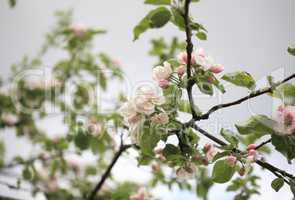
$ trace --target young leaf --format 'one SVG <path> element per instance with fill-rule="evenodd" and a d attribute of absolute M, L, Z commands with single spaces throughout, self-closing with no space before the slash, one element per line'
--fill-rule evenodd
<path fill-rule="evenodd" d="M 199 89 L 202 93 L 207 94 L 211 96 L 213 95 L 213 88 L 211 84 L 207 82 L 203 81 L 199 81 L 198 80 L 197 85 Z"/>
<path fill-rule="evenodd" d="M 173 8 L 171 9 L 172 11 L 172 15 L 171 22 L 175 25 L 181 30 L 184 30 L 185 28 L 185 22 L 183 17 L 181 13 L 178 9 Z"/>
<path fill-rule="evenodd" d="M 153 151 L 157 144 L 160 139 L 160 136 L 158 135 L 156 130 L 155 127 L 144 127 L 143 132 L 140 138 L 140 144 L 141 152 L 145 155 L 149 156 L 153 156 Z"/>
<path fill-rule="evenodd" d="M 196 35 L 198 39 L 203 40 L 207 40 L 207 36 L 206 33 L 202 32 L 198 32 Z"/>
<path fill-rule="evenodd" d="M 231 83 L 237 86 L 249 88 L 247 89 L 254 89 L 256 84 L 254 79 L 253 78 L 249 73 L 243 71 L 239 71 L 237 72 L 225 74 L 222 78 L 222 79 Z"/>
<path fill-rule="evenodd" d="M 295 138 L 293 135 L 289 135 L 281 136 L 274 134 L 272 134 L 272 143 L 275 147 L 275 149 L 284 155 L 290 161 L 295 158 Z"/>
<path fill-rule="evenodd" d="M 294 85 L 290 83 L 286 83 L 286 84 L 280 86 L 273 92 L 272 96 L 281 99 L 284 103 L 285 104 L 295 106 L 295 87 Z"/>
<path fill-rule="evenodd" d="M 158 5 L 170 5 L 170 1 L 172 0 L 145 0 L 144 2 L 145 4 Z"/>
<path fill-rule="evenodd" d="M 245 135 L 250 134 L 254 134 L 261 137 L 262 136 L 266 134 L 270 134 L 274 133 L 273 127 L 274 121 L 266 116 L 264 115 L 255 115 L 257 116 L 253 116 L 243 124 L 235 125 L 240 134 Z"/>
<path fill-rule="evenodd" d="M 231 179 L 235 172 L 235 167 L 232 167 L 227 164 L 226 164 L 225 160 L 220 160 L 216 162 L 213 168 L 212 179 L 214 182 L 219 183 L 225 183 L 229 181 Z"/>
<path fill-rule="evenodd" d="M 277 192 L 283 187 L 284 183 L 284 179 L 282 178 L 277 178 L 273 180 L 271 184 L 271 187 Z"/>
<path fill-rule="evenodd" d="M 151 15 L 150 20 L 150 24 L 151 28 L 159 28 L 163 26 L 170 20 L 171 14 L 169 10 L 163 7 L 163 8 L 157 10 L 157 12 L 155 12 Z"/>
<path fill-rule="evenodd" d="M 221 130 L 220 134 L 222 135 L 224 139 L 228 141 L 229 143 L 235 147 L 237 147 L 239 141 L 238 140 L 238 139 L 232 131 L 224 129 L 221 129 Z"/>
<path fill-rule="evenodd" d="M 287 50 L 289 54 L 295 56 L 295 44 L 290 46 L 289 46 Z"/>
<path fill-rule="evenodd" d="M 163 26 L 169 21 L 171 16 L 170 12 L 167 8 L 163 7 L 159 7 L 151 11 L 137 24 L 133 30 L 134 39 L 132 40 L 137 40 L 141 34 L 148 30 L 150 28 L 159 28 Z"/>

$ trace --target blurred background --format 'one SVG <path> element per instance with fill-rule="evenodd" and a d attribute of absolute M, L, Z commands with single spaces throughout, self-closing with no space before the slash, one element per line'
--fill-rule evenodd
<path fill-rule="evenodd" d="M 151 81 L 151 69 L 156 60 L 148 55 L 151 39 L 161 37 L 168 39 L 176 36 L 183 40 L 185 36 L 174 27 L 170 25 L 162 29 L 147 31 L 138 41 L 133 42 L 132 29 L 152 7 L 143 4 L 143 0 L 110 1 L 56 0 L 34 0 L 18 1 L 15 9 L 10 9 L 6 1 L 2 0 L 0 4 L 0 62 L 1 76 L 5 79 L 10 73 L 10 66 L 20 60 L 24 54 L 34 55 L 44 40 L 44 35 L 54 23 L 53 13 L 58 10 L 73 8 L 75 22 L 90 26 L 102 28 L 108 31 L 107 36 L 99 37 L 95 40 L 95 50 L 107 52 L 120 61 L 131 88 L 144 81 Z M 295 62 L 294 57 L 289 56 L 286 50 L 289 45 L 295 43 L 295 0 L 289 0 L 280 1 L 274 0 L 251 0 L 247 1 L 237 0 L 203 0 L 192 6 L 192 15 L 208 29 L 208 40 L 204 42 L 195 42 L 196 47 L 203 47 L 208 54 L 225 67 L 225 72 L 244 70 L 252 74 L 262 87 L 265 83 L 265 76 L 273 73 L 278 80 L 294 72 Z M 263 96 L 242 105 L 223 110 L 214 114 L 209 122 L 202 122 L 203 127 L 215 133 L 221 127 L 233 127 L 234 123 L 245 120 L 251 115 L 259 113 L 271 114 L 275 103 L 268 96 Z M 114 169 L 114 176 L 119 180 L 126 180 L 131 179 L 144 183 L 149 177 L 149 173 L 145 167 L 138 168 L 136 159 L 131 157 L 130 159 L 121 159 Z M 17 154 L 29 156 L 32 150 L 25 139 L 17 139 L 13 130 L 6 129 L 4 133 L 0 135 L 4 140 L 7 147 L 7 152 L 5 160 L 9 161 Z M 257 172 L 263 177 L 261 181 L 261 196 L 256 196 L 252 199 L 270 200 L 281 199 L 292 199 L 291 195 L 287 188 L 283 188 L 278 194 L 269 187 L 274 175 L 257 168 Z M 204 111 L 216 103 L 227 102 L 247 94 L 247 91 L 237 88 L 229 87 L 227 95 L 216 95 L 211 98 L 196 94 L 197 102 Z M 153 192 L 155 196 L 165 200 L 181 200 L 196 199 L 195 195 L 175 188 L 170 193 L 166 188 L 158 187 Z M 287 164 L 286 159 L 277 152 L 266 159 L 279 167 L 295 174 L 295 164 Z M 226 186 L 218 185 L 213 187 L 209 195 L 209 199 L 227 200 L 233 198 L 233 194 L 224 192 Z M 10 196 L 16 196 L 20 199 L 33 199 L 29 193 L 11 190 L 4 186 L 0 186 L 0 194 Z M 63 129 L 56 120 L 42 124 L 44 129 L 55 128 L 57 132 Z M 45 58 L 46 68 L 50 66 L 59 55 L 53 51 Z M 0 175 L 0 180 L 4 178 Z"/>

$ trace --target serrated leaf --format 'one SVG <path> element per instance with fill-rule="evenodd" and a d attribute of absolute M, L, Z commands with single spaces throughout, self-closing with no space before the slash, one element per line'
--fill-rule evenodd
<path fill-rule="evenodd" d="M 207 37 L 206 33 L 202 32 L 198 32 L 196 35 L 197 38 L 201 40 L 207 40 Z"/>
<path fill-rule="evenodd" d="M 171 0 L 145 0 L 144 2 L 145 4 L 158 5 L 170 5 L 171 1 L 170 3 Z"/>
<path fill-rule="evenodd" d="M 132 40 L 137 40 L 141 34 L 148 30 L 150 28 L 159 28 L 163 26 L 169 21 L 171 16 L 170 12 L 167 8 L 163 7 L 160 7 L 150 11 L 135 27 L 133 30 L 134 39 Z"/>
<path fill-rule="evenodd" d="M 249 73 L 243 71 L 239 71 L 237 72 L 229 73 L 224 75 L 222 78 L 222 79 L 231 83 L 237 86 L 249 88 L 247 89 L 254 89 L 256 84 L 254 79 L 253 78 Z"/>
<path fill-rule="evenodd" d="M 290 55 L 295 56 L 295 44 L 290 46 L 289 46 L 287 50 Z"/>
<path fill-rule="evenodd" d="M 235 167 L 232 167 L 227 164 L 226 164 L 225 160 L 218 160 L 214 165 L 212 175 L 212 180 L 217 183 L 225 183 L 227 182 L 231 179 L 235 172 Z"/>
<path fill-rule="evenodd" d="M 284 183 L 284 179 L 282 178 L 277 178 L 273 180 L 271 184 L 271 187 L 277 192 L 283 187 Z"/>
<path fill-rule="evenodd" d="M 275 147 L 275 149 L 281 153 L 290 161 L 295 158 L 295 137 L 292 135 L 286 135 L 282 136 L 274 134 L 272 134 L 272 143 Z"/>

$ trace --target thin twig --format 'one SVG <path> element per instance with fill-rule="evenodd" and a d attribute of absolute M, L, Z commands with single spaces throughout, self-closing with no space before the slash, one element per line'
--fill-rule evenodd
<path fill-rule="evenodd" d="M 278 177 L 281 178 L 283 175 L 283 177 L 287 177 L 295 181 L 295 177 L 291 174 L 274 166 L 267 162 L 260 160 L 255 160 L 256 164 L 257 164 L 263 168 L 267 169 L 268 170 L 274 174 Z M 194 123 L 188 123 L 189 126 L 198 131 L 203 135 L 208 138 L 215 142 L 216 143 L 222 146 L 228 145 L 227 144 L 218 138 L 209 133 L 198 126 Z M 233 149 L 237 152 L 241 152 L 241 151 L 237 149 Z M 284 181 L 289 184 L 289 182 L 287 181 L 288 182 Z"/>
<path fill-rule="evenodd" d="M 255 91 L 252 92 L 248 95 L 244 97 L 239 99 L 232 102 L 216 105 L 211 108 L 207 113 L 201 115 L 194 118 L 196 121 L 201 120 L 208 119 L 210 115 L 218 110 L 240 104 L 252 98 L 268 93 L 272 92 L 273 90 L 282 84 L 294 78 L 295 78 L 295 73 L 294 73 L 283 80 L 277 83 L 270 87 L 268 87 Z"/>
<path fill-rule="evenodd" d="M 265 145 L 271 142 L 271 138 L 263 142 L 257 146 L 256 146 L 255 150 L 257 150 L 264 146 Z"/>
<path fill-rule="evenodd" d="M 133 146 L 133 144 L 125 145 L 122 143 L 121 143 L 119 151 L 116 153 L 111 162 L 102 176 L 100 180 L 92 191 L 88 198 L 88 200 L 94 200 L 96 195 L 102 187 L 104 183 L 109 176 L 111 172 L 112 169 L 122 154 L 122 153 L 128 149 Z"/>

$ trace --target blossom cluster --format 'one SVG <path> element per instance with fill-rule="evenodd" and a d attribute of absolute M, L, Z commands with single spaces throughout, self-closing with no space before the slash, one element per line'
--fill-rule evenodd
<path fill-rule="evenodd" d="M 275 130 L 278 135 L 288 135 L 292 134 L 295 135 L 295 106 L 282 105 L 278 107 L 276 114 L 274 117 L 276 123 L 274 127 Z"/>
<path fill-rule="evenodd" d="M 158 124 L 162 125 L 168 123 L 169 119 L 167 114 L 160 106 L 165 102 L 164 98 L 154 87 L 148 86 L 142 86 L 137 89 L 135 94 L 133 97 L 123 104 L 119 111 L 122 116 L 129 127 L 131 133 L 137 131 L 145 120 L 146 119 L 150 119 L 152 123 Z M 156 112 L 156 107 L 160 108 Z"/>
<path fill-rule="evenodd" d="M 209 56 L 206 55 L 204 50 L 201 48 L 191 54 L 191 64 L 193 68 L 192 71 L 194 71 L 194 69 L 199 68 L 203 70 L 213 72 L 211 73 L 217 74 L 223 71 L 224 69 L 222 65 L 214 63 L 213 59 Z M 173 70 L 170 63 L 166 61 L 162 65 L 156 66 L 153 70 L 153 78 L 158 84 L 161 88 L 166 88 L 169 84 L 169 80 L 170 80 L 173 73 Z M 175 71 L 180 79 L 186 72 L 186 67 L 188 59 L 187 53 L 186 52 L 182 52 L 177 55 L 177 59 L 178 67 L 176 67 Z"/>

